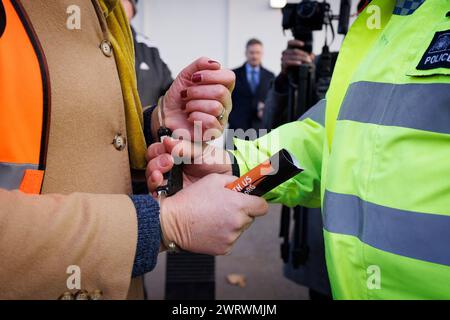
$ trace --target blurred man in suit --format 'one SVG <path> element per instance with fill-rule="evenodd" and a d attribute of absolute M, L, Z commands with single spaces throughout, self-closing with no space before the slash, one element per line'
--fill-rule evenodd
<path fill-rule="evenodd" d="M 234 70 L 236 77 L 236 86 L 232 96 L 233 104 L 233 109 L 229 117 L 229 125 L 230 129 L 242 129 L 245 131 L 251 128 L 260 129 L 265 100 L 272 81 L 275 75 L 270 71 L 262 67 L 263 49 L 263 45 L 261 41 L 257 39 L 251 39 L 247 42 L 246 49 L 246 63 L 241 67 Z"/>

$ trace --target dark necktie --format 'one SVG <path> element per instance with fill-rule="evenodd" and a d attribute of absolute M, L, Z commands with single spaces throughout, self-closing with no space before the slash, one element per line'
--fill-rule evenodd
<path fill-rule="evenodd" d="M 257 86 L 257 73 L 255 69 L 251 69 L 250 82 L 250 86 L 252 93 L 255 93 Z"/>

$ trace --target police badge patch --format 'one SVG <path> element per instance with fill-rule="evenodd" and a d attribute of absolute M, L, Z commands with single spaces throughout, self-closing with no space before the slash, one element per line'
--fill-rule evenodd
<path fill-rule="evenodd" d="M 450 68 L 450 30 L 445 31 L 436 32 L 431 43 L 416 68 L 418 70 L 426 70 L 438 68 Z"/>

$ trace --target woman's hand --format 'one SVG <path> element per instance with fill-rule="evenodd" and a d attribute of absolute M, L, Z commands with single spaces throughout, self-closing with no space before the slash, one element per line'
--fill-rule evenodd
<path fill-rule="evenodd" d="M 183 163 L 183 186 L 186 187 L 207 175 L 214 173 L 232 175 L 232 161 L 229 153 L 225 150 L 206 143 L 194 143 L 184 140 L 182 141 L 169 138 L 165 138 L 162 143 L 154 143 L 148 148 L 147 155 L 147 162 L 146 177 L 148 189 L 152 194 L 164 181 L 163 174 L 169 172 L 173 167 L 176 161 Z"/>
<path fill-rule="evenodd" d="M 231 97 L 231 93 L 235 85 L 235 75 L 231 70 L 221 69 L 221 65 L 217 62 L 205 57 L 198 59 L 181 71 L 163 98 L 164 102 L 165 126 L 173 131 L 177 130 L 180 136 L 189 141 L 194 141 L 194 122 L 201 127 L 201 136 L 196 132 L 195 141 L 205 141 L 210 140 L 214 137 L 219 137 L 222 133 L 232 106 Z M 160 126 L 158 116 L 158 110 L 155 110 L 152 116 L 152 130 L 154 141 L 158 141 L 157 131 Z M 207 135 L 204 134 L 205 130 L 209 130 Z M 180 134 L 180 130 L 184 131 Z"/>
<path fill-rule="evenodd" d="M 241 235 L 251 224 L 255 218 L 267 214 L 268 206 L 265 200 L 259 197 L 246 195 L 224 188 L 236 178 L 226 175 L 212 174 L 198 181 L 174 195 L 163 200 L 161 206 L 160 218 L 161 222 L 161 229 L 166 240 L 175 242 L 181 248 L 190 252 L 214 255 L 224 255 L 230 253 L 234 244 Z"/>

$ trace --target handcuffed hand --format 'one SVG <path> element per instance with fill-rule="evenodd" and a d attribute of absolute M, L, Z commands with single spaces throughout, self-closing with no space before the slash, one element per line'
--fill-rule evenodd
<path fill-rule="evenodd" d="M 214 255 L 223 255 L 228 254 L 239 237 L 251 224 L 256 217 L 266 214 L 268 210 L 268 205 L 264 199 L 254 196 L 245 195 L 225 188 L 225 186 L 235 180 L 235 177 L 225 175 L 213 174 L 199 180 L 171 197 L 162 200 L 160 218 L 162 231 L 166 239 L 174 242 L 181 248 L 190 252 Z"/>
<path fill-rule="evenodd" d="M 173 131 L 182 129 L 187 132 L 182 136 L 193 142 L 194 138 L 194 121 L 198 121 L 201 126 L 202 132 L 208 129 L 214 133 L 207 136 L 203 135 L 196 139 L 201 141 L 210 140 L 212 136 L 216 137 L 220 136 L 227 121 L 232 104 L 231 99 L 231 93 L 235 85 L 235 75 L 231 70 L 221 69 L 221 64 L 206 57 L 203 57 L 198 59 L 181 71 L 163 98 L 164 102 L 165 126 Z M 157 141 L 157 131 L 160 126 L 156 110 L 152 116 L 152 131 L 154 140 Z M 186 133 L 189 137 L 185 137 Z"/>
<path fill-rule="evenodd" d="M 205 176 L 214 173 L 232 175 L 231 159 L 227 151 L 209 144 L 203 143 L 195 143 L 185 140 L 178 140 L 169 138 L 165 138 L 162 143 L 154 143 L 148 148 L 147 155 L 147 162 L 146 175 L 147 185 L 150 192 L 154 192 L 164 182 L 163 174 L 170 171 L 173 167 L 175 162 L 175 158 L 183 162 L 183 186 L 186 187 Z"/>

